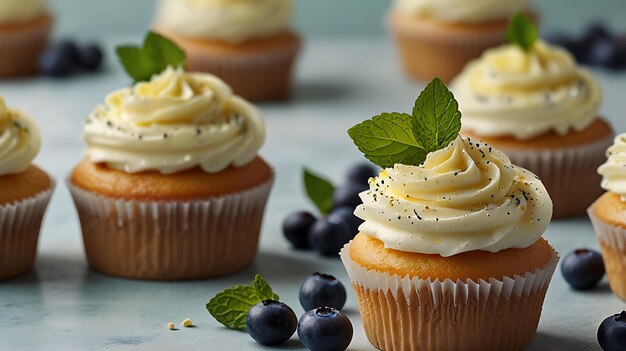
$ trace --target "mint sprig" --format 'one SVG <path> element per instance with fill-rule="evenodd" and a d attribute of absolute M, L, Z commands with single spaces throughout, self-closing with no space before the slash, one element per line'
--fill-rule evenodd
<path fill-rule="evenodd" d="M 253 282 L 253 286 L 257 295 L 260 299 L 260 301 L 271 299 L 272 300 L 279 301 L 279 296 L 273 292 L 270 286 L 264 278 L 260 274 L 256 274 Z"/>
<path fill-rule="evenodd" d="M 506 42 L 517 45 L 525 51 L 529 51 L 533 46 L 539 37 L 538 30 L 532 21 L 522 13 L 518 12 L 511 17 L 507 31 L 505 34 L 505 38 Z"/>
<path fill-rule="evenodd" d="M 429 152 L 435 151 L 445 147 L 456 138 L 461 128 L 461 114 L 458 108 L 458 104 L 452 93 L 444 84 L 444 83 L 436 77 L 420 94 L 413 109 L 413 116 L 417 119 L 413 125 L 413 132 L 417 142 L 421 144 L 424 149 Z"/>
<path fill-rule="evenodd" d="M 383 113 L 350 128 L 347 132 L 355 144 L 368 160 L 383 168 L 392 167 L 396 164 L 418 165 L 424 161 L 428 153 L 436 151 L 446 146 L 455 139 L 461 128 L 461 114 L 454 96 L 439 78 L 435 78 L 426 87 L 417 98 L 411 115 L 404 113 Z"/>
<path fill-rule="evenodd" d="M 321 214 L 324 215 L 330 213 L 333 207 L 333 195 L 335 191 L 335 186 L 328 180 L 314 173 L 305 167 L 303 173 L 303 179 L 306 192 L 311 201 L 315 204 Z"/>
<path fill-rule="evenodd" d="M 218 322 L 231 329 L 246 330 L 246 318 L 250 308 L 256 304 L 265 300 L 272 300 L 279 301 L 279 296 L 274 293 L 269 285 L 261 275 L 257 274 L 252 285 L 239 285 L 225 290 L 219 293 L 206 304 L 206 309 Z"/>
<path fill-rule="evenodd" d="M 116 48 L 116 52 L 121 63 L 128 74 L 136 82 L 145 81 L 149 81 L 153 75 L 161 73 L 169 66 L 177 67 L 185 65 L 186 56 L 182 49 L 177 46 L 173 42 L 158 34 L 150 31 L 146 36 L 141 47 L 135 46 L 120 46 Z"/>

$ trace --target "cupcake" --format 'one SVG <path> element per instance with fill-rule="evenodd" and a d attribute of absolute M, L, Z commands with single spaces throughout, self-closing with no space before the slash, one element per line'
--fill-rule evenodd
<path fill-rule="evenodd" d="M 586 208 L 602 193 L 599 177 L 595 170 L 605 161 L 604 152 L 614 136 L 613 128 L 597 114 L 602 101 L 602 92 L 598 83 L 588 71 L 578 66 L 571 54 L 562 48 L 550 45 L 540 40 L 525 43 L 521 40 L 489 50 L 478 59 L 470 63 L 451 85 L 463 115 L 463 135 L 474 140 L 482 140 L 506 153 L 513 163 L 528 169 L 540 177 L 548 190 L 554 203 L 554 217 L 563 217 L 584 214 Z"/>
<path fill-rule="evenodd" d="M 355 215 L 364 220 L 357 235 L 340 253 L 353 286 L 367 337 L 376 348 L 383 350 L 520 350 L 530 343 L 536 331 L 545 294 L 558 260 L 556 252 L 541 236 L 551 220 L 552 205 L 549 195 L 539 179 L 529 171 L 512 164 L 505 154 L 484 143 L 457 136 L 460 125 L 460 115 L 451 94 L 441 99 L 445 86 L 435 80 L 418 98 L 413 116 L 405 114 L 383 114 L 352 128 L 349 133 L 366 157 L 383 168 L 378 177 L 370 179 L 370 189 L 360 194 L 363 203 L 355 211 Z M 399 130 L 412 131 L 402 136 Z"/>
<path fill-rule="evenodd" d="M 156 31 L 173 40 L 184 49 L 188 57 L 187 70 L 214 73 L 231 86 L 235 93 L 250 101 L 275 100 L 288 98 L 290 91 L 292 69 L 300 46 L 300 38 L 290 28 L 290 21 L 292 13 L 292 0 L 243 0 L 235 1 L 213 0 L 162 0 L 157 15 L 154 26 Z"/>
<path fill-rule="evenodd" d="M 249 265 L 255 257 L 264 210 L 273 180 L 273 170 L 257 153 L 265 139 L 265 126 L 260 112 L 248 102 L 232 93 L 228 85 L 212 74 L 187 72 L 181 67 L 168 66 L 164 71 L 156 73 L 150 79 L 113 92 L 91 114 L 86 121 L 83 138 L 87 146 L 85 157 L 72 171 L 68 183 L 79 215 L 88 262 L 93 269 L 110 275 L 142 279 L 194 279 L 212 277 L 237 271 Z"/>
<path fill-rule="evenodd" d="M 37 61 L 40 54 L 45 48 L 47 44 L 52 25 L 52 18 L 46 10 L 44 0 L 0 0 L 0 78 L 30 75 L 37 72 Z"/>
<path fill-rule="evenodd" d="M 467 62 L 479 56 L 484 50 L 502 44 L 509 17 L 517 11 L 524 11 L 534 17 L 536 16 L 530 5 L 528 0 L 509 1 L 503 0 L 395 0 L 389 19 L 390 29 L 395 39 L 404 68 L 409 75 L 419 80 L 429 80 L 436 75 L 445 81 L 449 81 L 459 73 Z"/>
<path fill-rule="evenodd" d="M 45 172 L 31 163 L 39 152 L 41 141 L 39 129 L 33 120 L 21 111 L 6 107 L 3 97 L 0 97 L 0 280 L 10 278 L 26 272 L 32 267 L 35 260 L 40 229 L 46 209 L 52 194 L 54 186 L 54 180 Z"/>
<path fill-rule="evenodd" d="M 626 134 L 621 134 L 616 137 L 613 145 L 608 149 L 606 162 L 598 168 L 598 172 L 602 177 L 601 186 L 607 191 L 587 210 L 600 243 L 606 271 L 612 291 L 621 299 L 626 301 Z"/>

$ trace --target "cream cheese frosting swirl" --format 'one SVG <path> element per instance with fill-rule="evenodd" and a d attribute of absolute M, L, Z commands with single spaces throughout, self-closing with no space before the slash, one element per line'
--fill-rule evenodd
<path fill-rule="evenodd" d="M 43 13 L 45 9 L 45 0 L 0 0 L 0 24 L 6 24 L 24 22 L 35 18 Z"/>
<path fill-rule="evenodd" d="M 34 120 L 20 111 L 9 108 L 5 105 L 4 99 L 0 96 L 0 176 L 4 175 L 21 173 L 27 169 L 39 152 L 41 145 L 41 138 L 39 129 Z"/>
<path fill-rule="evenodd" d="M 86 121 L 84 139 L 87 145 L 86 155 L 92 163 L 106 163 L 109 167 L 131 173 L 146 171 L 158 171 L 164 174 L 179 172 L 199 166 L 206 172 L 213 173 L 223 170 L 229 166 L 243 166 L 255 158 L 265 139 L 265 126 L 260 112 L 249 103 L 241 98 L 233 95 L 231 89 L 220 79 L 210 74 L 188 73 L 179 68 L 170 68 L 155 76 L 148 82 L 143 82 L 114 92 L 107 96 L 105 103 L 98 106 Z"/>
<path fill-rule="evenodd" d="M 506 155 L 484 143 L 459 137 L 447 147 L 429 154 L 421 166 L 411 166 L 398 164 L 382 171 L 378 177 L 370 179 L 370 190 L 360 194 L 363 204 L 356 208 L 355 215 L 366 221 L 358 228 L 364 234 L 381 240 L 387 248 L 403 251 L 427 254 L 438 254 L 445 257 L 476 250 L 495 252 L 511 248 L 526 248 L 538 240 L 549 224 L 552 214 L 552 202 L 544 186 L 534 174 L 522 168 L 512 165 Z"/>
<path fill-rule="evenodd" d="M 523 10 L 529 7 L 529 0 L 395 0 L 395 10 L 414 16 L 424 18 L 432 18 L 444 22 L 467 23 L 478 23 L 493 20 L 503 20 L 508 19 L 515 11 Z"/>
<path fill-rule="evenodd" d="M 458 101 L 463 117 L 463 127 L 481 137 L 493 137 L 512 136 L 519 139 L 529 139 L 553 131 L 563 136 L 572 130 L 579 131 L 590 125 L 596 117 L 602 100 L 602 91 L 597 81 L 585 70 L 578 67 L 572 55 L 563 49 L 538 41 L 527 53 L 516 45 L 506 45 L 486 51 L 478 60 L 470 63 L 451 85 L 451 89 Z"/>
<path fill-rule="evenodd" d="M 615 137 L 613 145 L 608 148 L 607 153 L 607 161 L 598 168 L 598 173 L 603 176 L 601 184 L 602 188 L 615 194 L 620 195 L 622 201 L 626 202 L 626 132 Z"/>
<path fill-rule="evenodd" d="M 163 0 L 159 9 L 156 22 L 158 26 L 182 35 L 194 38 L 214 40 L 221 40 L 233 43 L 240 43 L 249 39 L 270 36 L 286 29 L 289 25 L 292 13 L 292 0 Z"/>

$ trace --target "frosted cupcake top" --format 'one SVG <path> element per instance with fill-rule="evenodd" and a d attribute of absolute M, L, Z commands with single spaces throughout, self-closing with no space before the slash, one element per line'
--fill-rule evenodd
<path fill-rule="evenodd" d="M 422 166 L 410 166 L 398 164 L 381 172 L 379 176 L 370 180 L 370 189 L 360 195 L 363 202 L 354 213 L 365 221 L 360 228 L 360 232 L 383 241 L 385 247 L 403 251 L 449 256 L 469 251 L 480 250 L 495 252 L 510 248 L 524 248 L 533 244 L 542 234 L 550 222 L 552 211 L 552 203 L 544 186 L 534 174 L 522 168 L 514 166 L 504 154 L 486 144 L 458 137 L 448 147 L 429 154 Z"/>
<path fill-rule="evenodd" d="M 4 24 L 17 23 L 31 20 L 42 14 L 45 9 L 45 0 L 0 0 L 0 24 Z"/>
<path fill-rule="evenodd" d="M 626 132 L 615 137 L 613 145 L 608 148 L 607 153 L 607 161 L 598 168 L 598 173 L 603 176 L 601 184 L 602 188 L 620 196 L 622 201 L 626 202 Z"/>
<path fill-rule="evenodd" d="M 572 55 L 564 49 L 550 45 L 533 37 L 525 38 L 523 34 L 518 34 L 517 42 L 488 50 L 478 59 L 468 64 L 461 74 L 451 83 L 451 88 L 458 100 L 464 117 L 464 128 L 481 137 L 493 137 L 512 136 L 518 139 L 529 139 L 553 131 L 563 136 L 571 131 L 580 131 L 590 125 L 596 117 L 602 100 L 602 92 L 598 83 L 589 72 L 577 65 Z M 525 19 L 526 26 L 533 26 Z"/>
<path fill-rule="evenodd" d="M 430 18 L 443 22 L 476 23 L 506 19 L 518 10 L 523 10 L 529 7 L 530 0 L 395 0 L 395 9 L 400 12 L 422 18 Z"/>
<path fill-rule="evenodd" d="M 188 37 L 212 40 L 219 40 L 234 43 L 239 43 L 249 39 L 271 36 L 288 28 L 292 13 L 292 0 L 163 0 L 158 11 L 156 24 L 160 27 Z"/>
<path fill-rule="evenodd" d="M 412 115 L 396 113 L 382 114 L 351 128 L 349 133 L 355 143 L 368 159 L 384 168 L 378 177 L 370 179 L 370 189 L 360 194 L 363 204 L 357 207 L 354 214 L 365 221 L 359 229 L 362 234 L 381 240 L 388 249 L 427 254 L 438 254 L 445 257 L 476 250 L 495 252 L 512 248 L 525 248 L 536 242 L 547 228 L 552 216 L 552 202 L 543 184 L 533 173 L 512 164 L 505 154 L 480 141 L 474 141 L 457 136 L 461 125 L 457 102 L 440 80 L 434 79 L 418 97 Z"/>
<path fill-rule="evenodd" d="M 21 173 L 29 167 L 39 152 L 41 145 L 41 138 L 39 129 L 34 120 L 22 112 L 18 110 L 7 107 L 3 98 L 0 95 L 0 176 L 4 175 Z"/>
<path fill-rule="evenodd" d="M 157 171 L 166 174 L 187 170 L 198 166 L 208 173 L 220 172 L 229 166 L 243 166 L 255 158 L 265 139 L 265 128 L 261 113 L 248 102 L 233 94 L 230 88 L 221 79 L 209 74 L 185 72 L 182 68 L 174 68 L 170 66 L 163 72 L 152 77 L 149 81 L 136 83 L 133 87 L 117 90 L 108 95 L 104 103 L 96 107 L 85 123 L 84 140 L 88 146 L 86 155 L 92 163 L 106 163 L 109 167 L 131 173 L 145 171 Z"/>

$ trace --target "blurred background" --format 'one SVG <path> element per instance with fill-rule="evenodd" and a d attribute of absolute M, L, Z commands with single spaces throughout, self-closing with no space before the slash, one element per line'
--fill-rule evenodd
<path fill-rule="evenodd" d="M 51 0 L 50 5 L 58 17 L 56 33 L 63 36 L 69 36 L 79 39 L 99 38 L 103 33 L 114 34 L 143 33 L 150 23 L 154 12 L 156 0 Z M 306 35 L 314 37 L 361 36 L 383 36 L 386 32 L 383 17 L 390 5 L 391 0 L 296 0 L 295 26 Z M 580 0 L 542 0 L 533 2 L 541 10 L 542 20 L 542 29 L 547 30 L 561 29 L 575 33 L 581 31 L 584 25 L 590 21 L 602 19 L 607 25 L 619 31 L 626 30 L 626 0 L 602 0 L 598 1 Z"/>

